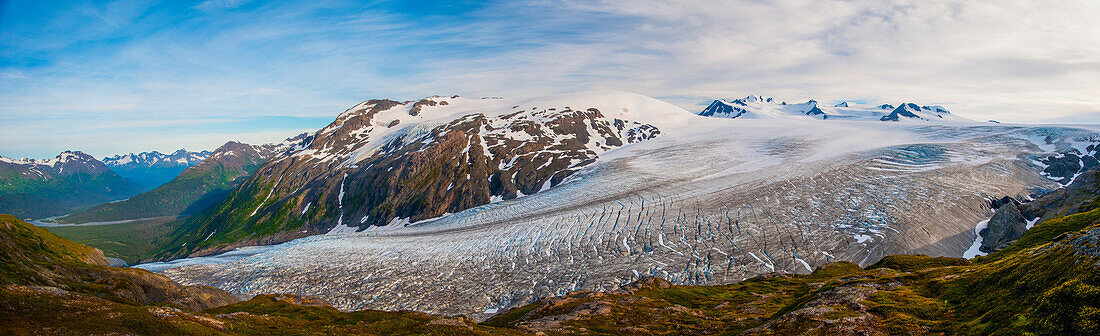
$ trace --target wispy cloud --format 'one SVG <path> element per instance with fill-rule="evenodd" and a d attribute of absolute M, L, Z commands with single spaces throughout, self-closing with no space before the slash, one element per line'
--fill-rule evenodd
<path fill-rule="evenodd" d="M 98 4 L 80 2 L 70 5 L 0 2 L 0 120 L 14 128 L 42 127 L 39 131 L 19 134 L 40 139 L 34 147 L 3 135 L 0 154 L 46 156 L 66 148 L 96 148 L 104 154 L 145 150 L 147 133 L 139 128 L 89 129 L 82 124 L 127 125 L 196 119 L 198 125 L 220 125 L 208 121 L 223 118 L 271 122 L 270 116 L 293 116 L 310 120 L 329 118 L 360 100 L 376 97 L 411 99 L 434 94 L 524 96 L 598 88 L 624 89 L 663 98 L 693 109 L 712 98 L 764 94 L 792 101 L 809 99 L 940 104 L 967 118 L 1023 122 L 1100 122 L 1100 22 L 1089 16 L 1100 11 L 1096 2 L 1082 0 L 1047 3 L 1028 1 L 807 1 L 595 1 L 549 0 L 485 2 L 443 1 L 378 1 L 367 3 L 337 0 L 286 2 L 215 0 L 189 4 L 121 0 Z M 216 144 L 234 138 L 234 131 L 211 126 L 208 132 L 201 128 L 161 129 L 160 146 L 195 148 L 197 143 Z M 277 123 L 287 136 L 302 127 Z"/>
<path fill-rule="evenodd" d="M 219 10 L 224 9 L 235 8 L 249 2 L 250 1 L 244 0 L 205 0 L 197 5 L 193 7 L 193 8 L 205 11 Z"/>

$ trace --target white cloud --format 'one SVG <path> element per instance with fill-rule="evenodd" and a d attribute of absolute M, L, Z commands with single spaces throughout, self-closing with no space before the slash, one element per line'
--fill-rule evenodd
<path fill-rule="evenodd" d="M 0 68 L 0 122 L 28 130 L 36 118 L 53 125 L 42 130 L 51 152 L 71 147 L 69 141 L 119 137 L 115 151 L 142 151 L 144 133 L 134 130 L 109 135 L 83 125 L 94 117 L 106 124 L 177 122 L 184 119 L 239 118 L 271 116 L 334 116 L 353 103 L 370 98 L 413 99 L 427 95 L 522 96 L 605 88 L 633 91 L 669 100 L 694 110 L 710 99 L 762 94 L 790 101 L 862 100 L 895 104 L 905 101 L 943 105 L 957 114 L 977 120 L 994 119 L 1009 122 L 1100 122 L 1100 19 L 1100 2 L 1081 0 L 1050 2 L 1003 0 L 948 1 L 794 0 L 772 1 L 612 1 L 544 0 L 500 2 L 454 16 L 419 16 L 338 1 L 262 4 L 212 0 L 179 17 L 138 2 L 124 1 L 69 10 L 45 25 L 52 31 L 75 32 L 64 38 L 43 39 L 11 33 L 11 45 L 23 46 L 29 54 L 92 45 L 51 56 L 48 66 Z M 168 136 L 182 143 L 224 142 L 232 133 L 213 135 L 190 128 Z M 1 138 L 0 152 L 30 151 Z M 125 32 L 143 27 L 142 33 L 126 37 Z"/>
<path fill-rule="evenodd" d="M 223 9 L 235 8 L 249 2 L 248 0 L 206 0 L 193 7 L 196 9 L 206 11 L 220 10 Z"/>
<path fill-rule="evenodd" d="M 583 1 L 560 3 L 567 8 L 561 15 L 576 15 L 578 11 L 600 18 L 615 18 L 619 24 L 595 26 L 589 40 L 518 51 L 503 59 L 514 60 L 506 67 L 494 64 L 474 72 L 442 77 L 444 81 L 459 81 L 478 87 L 517 90 L 515 83 L 535 83 L 553 91 L 578 86 L 612 86 L 685 101 L 761 93 L 791 100 L 817 99 L 826 100 L 867 99 L 896 103 L 906 101 L 941 104 L 975 119 L 997 119 L 1021 122 L 1042 122 L 1054 119 L 1100 123 L 1100 44 L 1100 22 L 1091 16 L 1100 11 L 1100 5 L 1093 1 L 1036 2 L 1030 1 L 730 1 Z"/>

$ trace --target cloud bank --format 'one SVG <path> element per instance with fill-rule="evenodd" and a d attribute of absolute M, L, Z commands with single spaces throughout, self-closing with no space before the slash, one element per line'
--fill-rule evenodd
<path fill-rule="evenodd" d="M 790 101 L 818 100 L 898 103 L 905 101 L 943 105 L 958 115 L 978 120 L 993 119 L 1007 122 L 1100 123 L 1100 19 L 1100 4 L 1094 1 L 1037 2 L 1033 1 L 538 1 L 474 2 L 452 1 L 380 1 L 369 3 L 340 1 L 278 2 L 213 0 L 189 3 L 122 0 L 99 4 L 81 2 L 68 5 L 10 2 L 0 3 L 0 122 L 8 127 L 0 136 L 0 155 L 45 157 L 64 149 L 82 149 L 99 156 L 130 151 L 212 148 L 228 140 L 273 141 L 299 130 L 319 128 L 345 108 L 367 98 L 415 99 L 426 95 L 524 96 L 607 88 L 626 90 L 666 99 L 694 111 L 711 99 L 760 94 Z"/>

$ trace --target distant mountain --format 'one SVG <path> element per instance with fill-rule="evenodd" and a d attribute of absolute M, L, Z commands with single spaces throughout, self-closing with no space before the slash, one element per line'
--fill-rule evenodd
<path fill-rule="evenodd" d="M 174 178 L 185 169 L 200 163 L 210 155 L 210 151 L 191 152 L 184 149 L 180 149 L 170 154 L 164 154 L 156 151 L 146 152 L 136 154 L 132 153 L 103 158 L 103 163 L 120 175 L 130 180 L 148 190 L 156 187 Z"/>
<path fill-rule="evenodd" d="M 912 103 L 902 104 L 896 108 L 891 104 L 869 105 L 844 102 L 831 106 L 821 105 L 813 99 L 803 103 L 789 104 L 785 102 L 779 102 L 772 98 L 752 95 L 744 98 L 731 100 L 715 100 L 700 112 L 699 115 L 713 117 L 747 119 L 768 119 L 797 117 L 825 119 L 862 120 L 897 121 L 908 120 L 935 121 L 942 120 L 958 122 L 965 122 L 970 120 L 951 115 L 949 111 L 941 106 L 922 106 Z"/>
<path fill-rule="evenodd" d="M 53 159 L 45 160 L 22 159 L 16 160 L 0 156 L 0 213 L 7 213 L 26 218 L 38 218 L 58 215 L 82 207 L 124 198 L 141 192 L 140 187 L 120 176 L 94 157 L 79 151 L 65 151 Z"/>
<path fill-rule="evenodd" d="M 150 191 L 131 197 L 124 201 L 101 204 L 59 219 L 61 223 L 80 223 L 123 220 L 166 216 L 187 215 L 199 212 L 221 201 L 231 191 L 270 157 L 285 152 L 293 146 L 307 139 L 307 134 L 303 134 L 279 144 L 253 145 L 230 141 L 204 157 L 204 161 L 188 168 L 170 181 Z"/>
<path fill-rule="evenodd" d="M 943 119 L 945 115 L 951 114 L 944 108 L 940 106 L 919 106 L 913 103 L 905 103 L 894 109 L 891 113 L 880 118 L 881 121 L 899 121 L 904 118 L 923 120 L 930 120 Z"/>

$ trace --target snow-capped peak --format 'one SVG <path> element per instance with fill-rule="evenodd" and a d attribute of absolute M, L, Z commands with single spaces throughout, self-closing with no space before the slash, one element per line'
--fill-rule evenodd
<path fill-rule="evenodd" d="M 919 106 L 914 103 L 904 103 L 894 109 L 891 113 L 880 118 L 881 121 L 900 121 L 905 119 L 930 120 L 940 120 L 944 119 L 944 116 L 951 116 L 947 109 L 937 105 L 933 106 Z"/>
<path fill-rule="evenodd" d="M 744 98 L 727 101 L 721 100 L 715 100 L 698 115 L 727 118 L 754 119 L 764 119 L 783 118 L 793 116 L 813 116 L 824 115 L 816 100 L 810 100 L 804 103 L 794 104 L 788 104 L 784 102 L 778 102 L 772 98 L 755 95 L 751 95 Z"/>
<path fill-rule="evenodd" d="M 507 115 L 521 115 L 534 121 L 539 118 L 550 117 L 562 112 L 595 109 L 608 118 L 651 124 L 662 129 L 691 124 L 692 113 L 669 103 L 638 94 L 620 91 L 590 91 L 577 93 L 522 99 L 496 97 L 473 99 L 456 96 L 433 96 L 414 101 L 399 101 L 384 99 L 372 99 L 358 104 L 340 114 L 334 122 L 317 132 L 315 137 L 319 142 L 293 155 L 310 156 L 328 160 L 340 159 L 347 166 L 372 155 L 383 146 L 395 141 L 413 141 L 427 135 L 433 128 L 472 116 L 483 116 L 490 119 L 508 119 Z"/>
<path fill-rule="evenodd" d="M 181 148 L 172 152 L 171 154 L 164 154 L 158 151 L 153 151 L 138 153 L 131 153 L 106 157 L 102 160 L 108 167 L 137 167 L 141 166 L 145 167 L 160 166 L 193 166 L 203 161 L 210 155 L 210 151 L 191 152 Z"/>
<path fill-rule="evenodd" d="M 700 112 L 701 116 L 744 119 L 806 118 L 881 121 L 920 120 L 926 121 L 943 120 L 958 122 L 965 122 L 969 120 L 952 116 L 945 107 L 935 105 L 922 106 L 912 103 L 908 103 L 895 107 L 889 104 L 873 105 L 856 103 L 845 101 L 832 106 L 821 105 L 817 100 L 809 100 L 803 103 L 788 104 L 777 100 L 756 95 L 751 95 L 744 98 L 732 100 L 715 100 Z"/>

